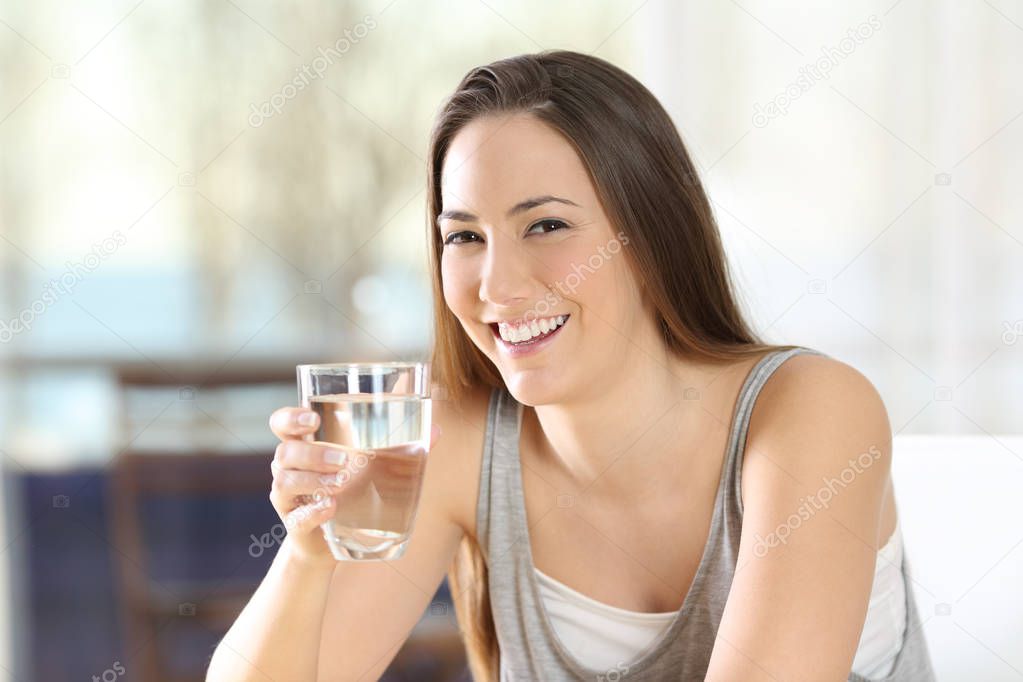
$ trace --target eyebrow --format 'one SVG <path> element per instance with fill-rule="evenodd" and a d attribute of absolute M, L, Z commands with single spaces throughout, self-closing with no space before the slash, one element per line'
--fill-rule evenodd
<path fill-rule="evenodd" d="M 519 202 L 507 211 L 507 217 L 511 217 L 542 205 L 549 203 L 559 203 L 579 207 L 579 205 L 568 199 L 551 195 L 544 195 L 542 196 L 532 197 Z M 457 210 L 442 211 L 438 216 L 437 221 L 438 223 L 444 220 L 454 220 L 464 222 L 478 222 L 478 217 L 465 211 Z"/>

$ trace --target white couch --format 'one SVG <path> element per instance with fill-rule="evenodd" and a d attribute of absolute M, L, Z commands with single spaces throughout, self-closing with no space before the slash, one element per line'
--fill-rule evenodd
<path fill-rule="evenodd" d="M 1023 436 L 929 436 L 908 435 L 894 437 L 893 476 L 908 560 L 913 574 L 913 589 L 939 682 L 964 680 L 990 682 L 1023 682 Z"/>

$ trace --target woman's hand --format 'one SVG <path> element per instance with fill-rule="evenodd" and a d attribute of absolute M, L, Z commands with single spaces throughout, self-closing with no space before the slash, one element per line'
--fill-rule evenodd
<path fill-rule="evenodd" d="M 275 411 L 270 417 L 270 428 L 282 442 L 277 446 L 271 467 L 274 477 L 269 499 L 287 528 L 289 543 L 296 558 L 313 563 L 331 563 L 335 561 L 319 529 L 320 525 L 332 518 L 338 505 L 344 503 L 346 489 L 358 489 L 360 477 L 365 473 L 365 468 L 355 465 L 356 455 L 362 451 L 331 443 L 313 441 L 312 437 L 320 426 L 318 414 L 308 409 L 300 407 L 284 407 Z M 431 448 L 441 431 L 435 424 L 431 431 Z"/>

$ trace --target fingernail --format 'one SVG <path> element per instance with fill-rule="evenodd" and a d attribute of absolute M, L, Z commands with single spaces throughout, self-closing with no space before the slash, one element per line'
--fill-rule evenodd
<path fill-rule="evenodd" d="M 343 465 L 346 461 L 348 456 L 346 452 L 339 450 L 327 450 L 324 456 L 324 459 L 326 463 L 337 465 Z"/>
<path fill-rule="evenodd" d="M 297 420 L 300 425 L 307 426 L 311 426 L 315 424 L 316 420 L 316 415 L 311 412 L 304 412 L 300 414 Z"/>
<path fill-rule="evenodd" d="M 431 429 L 433 438 L 438 438 L 442 434 L 442 430 L 439 424 L 433 424 Z"/>
<path fill-rule="evenodd" d="M 343 484 L 340 479 L 340 473 L 333 475 L 326 475 L 319 477 L 319 481 L 321 485 L 331 487 L 339 487 Z"/>
<path fill-rule="evenodd" d="M 327 496 L 313 504 L 313 508 L 317 510 L 321 510 L 327 508 L 331 503 L 332 497 Z"/>

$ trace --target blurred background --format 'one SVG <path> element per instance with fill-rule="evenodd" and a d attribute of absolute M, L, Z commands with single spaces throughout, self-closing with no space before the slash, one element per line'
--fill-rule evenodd
<path fill-rule="evenodd" d="M 1016 578 L 1023 570 L 1023 435 L 1023 195 L 1010 189 L 1023 181 L 1023 4 L 1009 0 L 894 0 L 841 3 L 634 0 L 573 2 L 485 0 L 268 3 L 245 0 L 107 2 L 90 6 L 0 0 L 0 590 L 0 680 L 200 680 L 212 649 L 269 565 L 282 530 L 266 498 L 274 440 L 266 422 L 274 408 L 297 403 L 293 366 L 301 362 L 424 359 L 432 337 L 425 243 L 425 156 L 431 121 L 442 101 L 470 67 L 522 52 L 562 47 L 595 54 L 637 75 L 669 109 L 709 190 L 745 308 L 770 341 L 814 346 L 860 369 L 882 392 L 895 434 L 895 478 L 913 583 L 939 679 L 1023 680 L 1023 594 Z M 446 584 L 437 594 L 384 679 L 468 679 Z"/>

